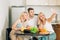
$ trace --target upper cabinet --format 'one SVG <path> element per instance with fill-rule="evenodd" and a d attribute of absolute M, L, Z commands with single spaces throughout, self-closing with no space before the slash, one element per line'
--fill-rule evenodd
<path fill-rule="evenodd" d="M 10 6 L 24 6 L 24 1 L 22 0 L 9 0 Z"/>
<path fill-rule="evenodd" d="M 26 5 L 48 5 L 48 0 L 26 0 Z"/>
<path fill-rule="evenodd" d="M 60 0 L 57 0 L 57 5 L 60 5 Z"/>
<path fill-rule="evenodd" d="M 60 0 L 26 0 L 26 5 L 60 5 Z"/>
<path fill-rule="evenodd" d="M 48 0 L 48 5 L 57 5 L 56 2 L 58 0 Z"/>
<path fill-rule="evenodd" d="M 60 5 L 60 0 L 9 0 L 10 6 L 21 6 L 32 5 Z"/>
<path fill-rule="evenodd" d="M 40 0 L 26 0 L 26 5 L 40 5 Z"/>
<path fill-rule="evenodd" d="M 40 5 L 48 5 L 48 0 L 40 0 Z"/>

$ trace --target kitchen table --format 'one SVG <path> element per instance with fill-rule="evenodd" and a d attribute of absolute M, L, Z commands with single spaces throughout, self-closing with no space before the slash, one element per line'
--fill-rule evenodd
<path fill-rule="evenodd" d="M 30 36 L 32 37 L 29 39 L 34 40 L 32 39 L 31 38 L 38 36 L 38 37 L 41 36 L 39 37 L 48 36 L 48 40 L 49 40 L 49 35 L 51 34 L 42 34 L 34 33 L 36 34 L 28 33 L 15 33 L 17 38 L 17 36 Z"/>

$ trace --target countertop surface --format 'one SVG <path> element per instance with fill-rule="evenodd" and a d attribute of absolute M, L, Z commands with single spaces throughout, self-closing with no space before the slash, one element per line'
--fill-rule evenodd
<path fill-rule="evenodd" d="M 50 23 L 53 24 L 60 24 L 60 23 Z"/>

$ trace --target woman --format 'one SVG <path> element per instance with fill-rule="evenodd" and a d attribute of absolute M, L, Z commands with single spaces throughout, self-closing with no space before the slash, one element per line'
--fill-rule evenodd
<path fill-rule="evenodd" d="M 11 40 L 18 40 L 18 39 L 19 38 L 19 40 L 23 40 L 23 39 L 24 38 L 20 37 L 16 37 L 15 33 L 20 33 L 20 29 L 22 32 L 22 29 L 20 28 L 24 27 L 24 28 L 28 25 L 26 25 L 28 17 L 28 16 L 27 12 L 22 12 L 21 16 L 17 19 L 17 20 L 12 26 L 12 31 L 10 32 L 10 36 Z"/>
<path fill-rule="evenodd" d="M 56 38 L 56 36 L 51 24 L 51 23 L 53 19 L 56 15 L 56 13 L 54 11 L 53 14 L 51 16 L 51 18 L 50 16 L 47 20 L 45 16 L 41 11 L 38 16 L 38 22 L 40 32 L 41 30 L 41 29 L 45 29 L 46 31 L 45 32 L 41 32 L 43 34 L 50 33 L 49 38 L 49 40 L 55 40 Z M 48 36 L 43 36 L 42 38 L 41 36 L 41 40 L 48 40 Z M 40 40 L 40 37 L 39 39 Z"/>

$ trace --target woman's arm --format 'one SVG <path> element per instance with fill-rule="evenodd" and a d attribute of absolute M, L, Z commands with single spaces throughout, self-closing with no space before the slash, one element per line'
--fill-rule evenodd
<path fill-rule="evenodd" d="M 46 19 L 49 21 L 47 22 L 52 22 L 53 19 L 56 15 L 56 13 L 53 13 L 50 18 Z"/>
<path fill-rule="evenodd" d="M 17 28 L 16 25 L 18 24 L 19 20 L 18 20 L 12 25 L 12 29 L 15 30 L 19 30 L 21 28 Z"/>
<path fill-rule="evenodd" d="M 43 26 L 39 18 L 38 19 L 38 25 L 37 23 L 39 30 L 42 29 Z"/>
<path fill-rule="evenodd" d="M 40 19 L 38 18 L 37 24 L 39 27 L 40 23 Z"/>

